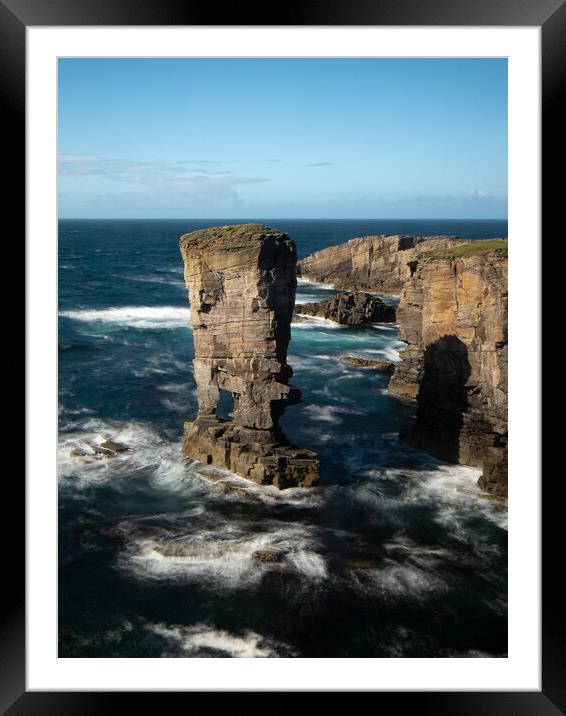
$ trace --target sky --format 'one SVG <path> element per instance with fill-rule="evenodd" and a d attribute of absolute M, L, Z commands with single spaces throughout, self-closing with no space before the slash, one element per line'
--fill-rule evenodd
<path fill-rule="evenodd" d="M 59 216 L 70 218 L 507 218 L 507 59 L 329 58 L 234 59 L 166 58 L 62 58 L 58 66 Z"/>

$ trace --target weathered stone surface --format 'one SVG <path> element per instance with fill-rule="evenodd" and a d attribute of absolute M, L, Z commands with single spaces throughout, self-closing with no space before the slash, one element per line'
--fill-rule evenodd
<path fill-rule="evenodd" d="M 268 563 L 274 563 L 281 562 L 284 557 L 284 552 L 277 550 L 269 549 L 267 550 L 257 550 L 252 554 L 252 558 L 256 561 Z"/>
<path fill-rule="evenodd" d="M 483 463 L 483 473 L 478 482 L 479 486 L 486 491 L 498 497 L 507 497 L 508 488 L 507 451 L 507 447 L 503 448 L 488 448 Z"/>
<path fill-rule="evenodd" d="M 117 454 L 113 450 L 109 450 L 101 445 L 97 445 L 93 443 L 87 443 L 88 447 L 92 450 L 94 454 L 103 456 L 108 457 L 113 457 Z"/>
<path fill-rule="evenodd" d="M 339 360 L 343 364 L 367 368 L 371 368 L 379 372 L 389 374 L 393 373 L 396 364 L 383 360 L 363 358 L 354 356 L 341 356 Z"/>
<path fill-rule="evenodd" d="M 350 292 L 337 294 L 319 302 L 302 304 L 297 304 L 294 311 L 298 315 L 306 315 L 324 318 L 347 326 L 360 326 L 370 323 L 395 321 L 395 309 L 385 303 L 377 296 L 364 292 Z"/>
<path fill-rule="evenodd" d="M 101 443 L 100 447 L 110 451 L 114 453 L 119 453 L 127 451 L 130 449 L 128 445 L 111 440 L 106 441 Z"/>
<path fill-rule="evenodd" d="M 414 427 L 403 439 L 442 459 L 485 468 L 479 485 L 496 494 L 507 494 L 507 260 L 506 251 L 492 251 L 483 254 L 464 256 L 423 257 L 415 264 L 402 292 L 397 314 L 400 338 L 408 344 L 395 368 L 388 389 L 393 393 L 418 399 L 417 415 Z"/>
<path fill-rule="evenodd" d="M 286 361 L 296 290 L 296 251 L 294 242 L 285 234 L 263 225 L 247 224 L 211 228 L 181 236 L 180 246 L 185 268 L 185 281 L 188 289 L 195 349 L 194 370 L 199 408 L 197 420 L 185 423 L 183 452 L 205 463 L 227 468 L 260 484 L 273 484 L 279 487 L 310 486 L 318 481 L 319 462 L 315 453 L 291 446 L 281 432 L 278 422 L 286 404 L 298 403 L 301 392 L 287 384 L 292 372 Z M 220 390 L 229 391 L 235 399 L 230 421 L 222 420 L 216 415 Z"/>
<path fill-rule="evenodd" d="M 308 280 L 314 280 L 332 284 L 338 289 L 359 290 L 368 290 L 386 294 L 399 294 L 412 271 L 410 264 L 428 251 L 450 248 L 467 242 L 456 237 L 439 236 L 431 237 L 397 235 L 395 236 L 368 236 L 356 238 L 342 244 L 326 248 L 310 255 L 300 261 L 298 265 L 298 270 L 301 277 Z"/>

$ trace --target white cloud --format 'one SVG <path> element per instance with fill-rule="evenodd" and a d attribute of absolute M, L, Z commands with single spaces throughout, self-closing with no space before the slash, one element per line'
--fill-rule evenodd
<path fill-rule="evenodd" d="M 185 166 L 189 161 L 181 163 L 150 162 L 108 157 L 94 154 L 62 154 L 59 158 L 59 171 L 62 176 L 69 175 L 76 177 L 98 177 L 118 185 L 127 185 L 131 189 L 126 192 L 115 192 L 104 195 L 104 199 L 112 204 L 112 197 L 118 202 L 128 196 L 130 200 L 138 199 L 161 204 L 173 204 L 180 202 L 182 206 L 197 204 L 218 203 L 229 206 L 242 202 L 235 187 L 266 182 L 267 178 L 239 176 L 230 171 Z M 99 191 L 94 197 L 87 184 L 82 197 L 89 203 L 94 199 L 103 197 Z M 82 191 L 76 192 L 77 185 L 73 194 L 77 197 Z"/>

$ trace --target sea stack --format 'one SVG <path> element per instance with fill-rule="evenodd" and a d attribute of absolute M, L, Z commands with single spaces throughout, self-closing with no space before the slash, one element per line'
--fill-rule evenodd
<path fill-rule="evenodd" d="M 259 484 L 272 484 L 280 488 L 314 486 L 319 481 L 319 463 L 316 453 L 290 445 L 281 430 L 278 422 L 287 405 L 300 402 L 300 391 L 288 384 L 293 371 L 286 362 L 296 290 L 296 246 L 286 234 L 258 223 L 209 228 L 184 235 L 180 240 L 186 286 L 188 290 L 195 350 L 194 373 L 197 386 L 198 416 L 184 425 L 183 453 L 206 464 L 228 469 Z M 216 415 L 221 390 L 232 393 L 234 404 L 229 420 Z"/>

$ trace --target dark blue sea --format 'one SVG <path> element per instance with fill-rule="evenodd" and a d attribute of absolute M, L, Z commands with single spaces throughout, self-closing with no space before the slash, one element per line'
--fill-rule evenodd
<path fill-rule="evenodd" d="M 289 439 L 320 453 L 322 482 L 318 488 L 285 490 L 257 486 L 227 472 L 212 475 L 181 459 L 182 422 L 197 415 L 192 367 L 193 349 L 178 241 L 181 234 L 206 226 L 242 222 L 226 220 L 61 220 L 59 233 L 59 657 L 504 657 L 507 652 L 507 513 L 505 505 L 487 498 L 476 486 L 478 469 L 442 463 L 399 442 L 397 434 L 413 420 L 414 404 L 387 394 L 388 376 L 339 363 L 341 354 L 399 359 L 403 347 L 392 325 L 379 324 L 363 329 L 345 328 L 319 320 L 293 325 L 288 360 L 304 402 L 288 408 L 281 422 Z M 360 235 L 389 233 L 448 234 L 477 239 L 507 235 L 507 221 L 345 221 L 259 219 L 292 235 L 301 256 Z M 117 457 L 96 459 L 91 449 L 110 437 L 131 447 Z M 301 281 L 296 301 L 320 300 L 333 292 L 329 287 Z M 259 563 L 251 554 L 264 549 L 281 549 L 286 557 L 279 563 Z M 89 454 L 81 459 L 70 455 L 77 448 Z"/>

